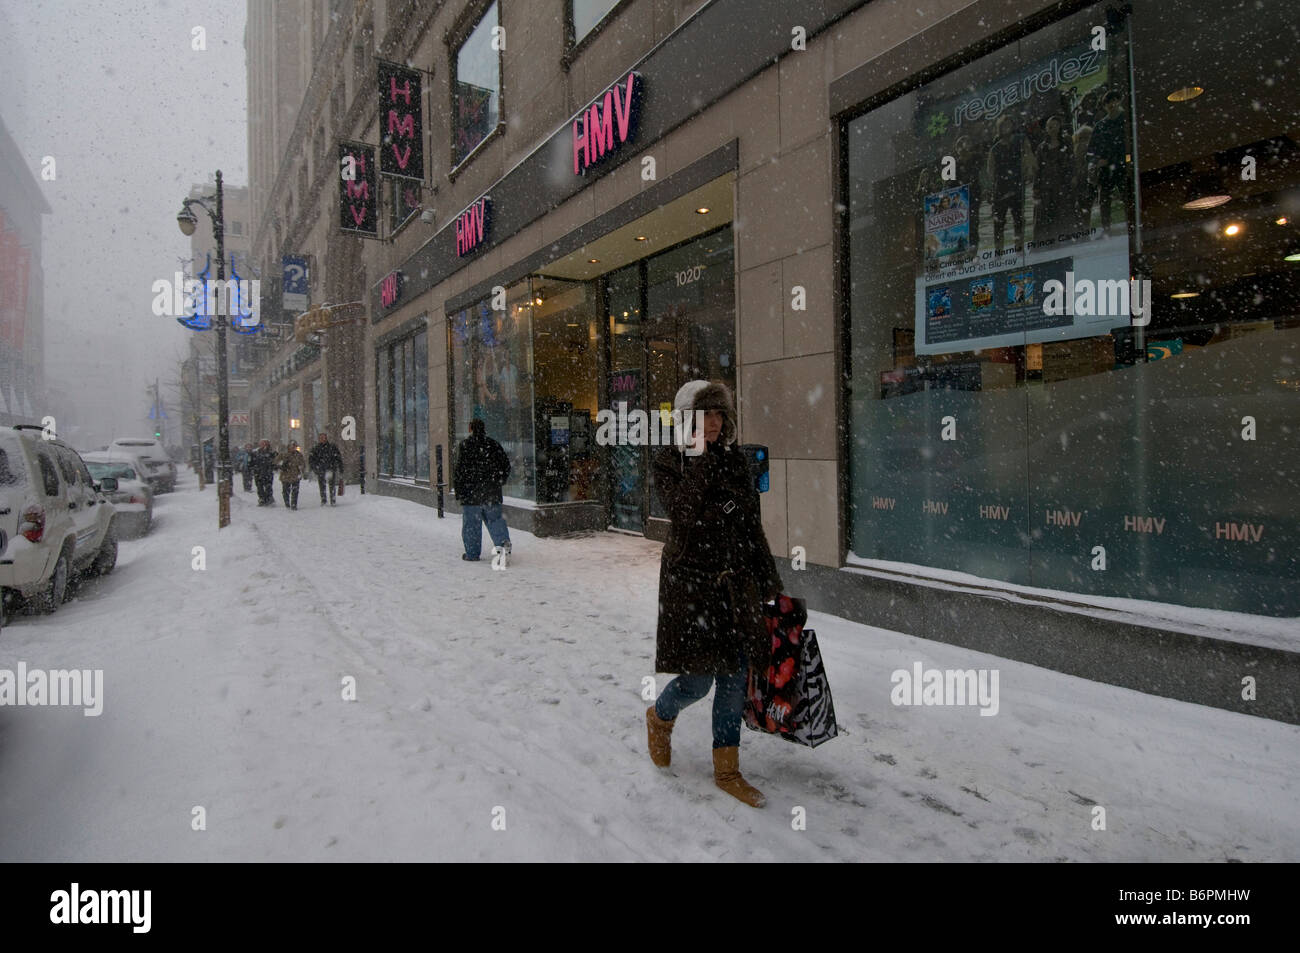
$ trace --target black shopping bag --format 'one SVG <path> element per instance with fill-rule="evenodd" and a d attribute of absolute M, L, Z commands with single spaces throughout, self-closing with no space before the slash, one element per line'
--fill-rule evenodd
<path fill-rule="evenodd" d="M 814 747 L 838 735 L 830 688 L 814 630 L 803 628 L 807 618 L 805 601 L 781 594 L 774 605 L 765 607 L 767 626 L 772 639 L 772 656 L 766 672 L 750 668 L 744 717 L 746 725 L 752 729 L 778 735 L 790 741 Z"/>

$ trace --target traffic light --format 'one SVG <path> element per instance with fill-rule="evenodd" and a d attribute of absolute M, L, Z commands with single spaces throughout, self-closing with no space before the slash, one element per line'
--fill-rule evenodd
<path fill-rule="evenodd" d="M 161 430 L 156 428 L 155 431 L 155 438 L 157 439 L 161 439 L 162 435 Z"/>

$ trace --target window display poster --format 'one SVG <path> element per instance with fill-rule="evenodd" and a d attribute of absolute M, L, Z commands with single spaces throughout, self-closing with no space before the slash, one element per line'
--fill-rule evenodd
<path fill-rule="evenodd" d="M 1129 128 L 1122 45 L 1116 37 L 1101 50 L 1089 36 L 1015 70 L 969 86 L 958 95 L 932 98 L 920 91 L 914 128 L 920 151 L 915 205 L 921 224 L 915 283 L 916 354 L 935 354 L 1093 336 L 1132 323 L 1129 312 L 1098 314 L 1083 310 L 1046 308 L 1045 282 L 1056 281 L 1074 286 L 1130 279 L 1127 226 L 1131 171 L 1128 155 Z"/>

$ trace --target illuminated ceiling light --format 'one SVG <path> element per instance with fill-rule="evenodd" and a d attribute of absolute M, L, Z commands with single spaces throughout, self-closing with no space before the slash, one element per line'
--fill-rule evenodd
<path fill-rule="evenodd" d="M 700 207 L 695 210 L 697 214 L 708 214 L 711 210 L 707 207 Z"/>
<path fill-rule="evenodd" d="M 1188 292 L 1186 291 L 1177 293 L 1171 294 L 1171 298 L 1176 299 L 1184 299 L 1193 298 L 1199 296 L 1200 292 Z"/>
<path fill-rule="evenodd" d="M 594 258 L 589 258 L 589 263 L 593 264 L 597 264 L 601 260 Z"/>
<path fill-rule="evenodd" d="M 1218 175 L 1210 172 L 1193 177 L 1189 183 L 1182 208 L 1189 210 L 1202 210 L 1216 207 L 1231 201 L 1231 196 L 1226 192 Z"/>
<path fill-rule="evenodd" d="M 646 236 L 642 235 L 635 237 L 635 241 L 642 242 L 648 240 Z"/>
<path fill-rule="evenodd" d="M 1168 94 L 1167 100 L 1171 102 L 1184 102 L 1189 101 L 1201 95 L 1204 91 L 1203 87 L 1193 85 L 1180 88 Z"/>
<path fill-rule="evenodd" d="M 1275 224 L 1282 226 L 1288 224 L 1289 220 L 1287 217 L 1283 216 L 1275 219 Z"/>
<path fill-rule="evenodd" d="M 1290 262 L 1300 262 L 1300 241 L 1290 243 L 1284 254 L 1284 260 Z"/>
<path fill-rule="evenodd" d="M 579 327 L 579 324 L 575 323 L 567 323 L 566 327 Z"/>
<path fill-rule="evenodd" d="M 629 312 L 625 310 L 623 313 L 623 317 L 625 318 L 629 316 Z"/>
<path fill-rule="evenodd" d="M 1240 224 L 1233 223 L 1224 228 L 1225 235 L 1232 236 L 1238 235 L 1242 230 Z"/>

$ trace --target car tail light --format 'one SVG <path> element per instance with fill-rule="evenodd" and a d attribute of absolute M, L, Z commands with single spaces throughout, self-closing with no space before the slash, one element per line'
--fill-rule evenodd
<path fill-rule="evenodd" d="M 36 505 L 28 506 L 23 512 L 19 532 L 29 541 L 33 543 L 39 543 L 43 537 L 45 525 L 45 512 L 42 506 Z"/>

